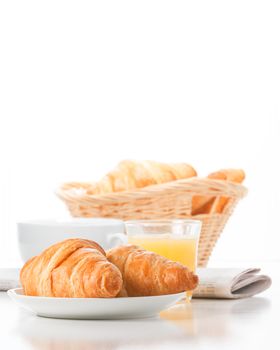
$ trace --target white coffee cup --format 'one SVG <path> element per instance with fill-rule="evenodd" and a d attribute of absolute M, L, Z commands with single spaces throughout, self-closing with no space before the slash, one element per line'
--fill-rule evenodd
<path fill-rule="evenodd" d="M 53 244 L 69 238 L 83 238 L 93 240 L 102 246 L 106 250 L 122 243 L 123 241 L 120 237 L 124 235 L 124 224 L 122 220 L 99 218 L 71 218 L 66 220 L 44 220 L 20 222 L 17 224 L 18 232 L 18 240 L 19 248 L 22 260 L 25 262 L 32 257 L 39 254 L 48 247 Z"/>

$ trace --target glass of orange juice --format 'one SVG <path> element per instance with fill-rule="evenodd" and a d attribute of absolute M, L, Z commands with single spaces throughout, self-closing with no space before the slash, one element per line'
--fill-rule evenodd
<path fill-rule="evenodd" d="M 174 261 L 179 262 L 188 267 L 191 271 L 195 272 L 197 263 L 197 254 L 199 238 L 201 227 L 201 222 L 197 220 L 187 220 L 176 219 L 172 220 L 134 220 L 125 222 L 127 237 L 130 244 L 138 245 L 147 250 L 152 251 Z M 186 294 L 191 298 L 191 293 Z"/>

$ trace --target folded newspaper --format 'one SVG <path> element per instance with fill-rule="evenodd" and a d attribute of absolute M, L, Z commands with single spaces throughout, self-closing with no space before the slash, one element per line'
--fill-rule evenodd
<path fill-rule="evenodd" d="M 259 274 L 260 269 L 254 268 L 247 269 L 225 268 L 199 268 L 197 272 L 199 276 L 199 284 L 193 295 L 194 298 L 225 298 L 232 299 L 249 297 L 262 292 L 271 286 L 271 280 L 268 276 Z M 15 288 L 20 286 L 19 279 L 19 269 L 11 268 L 0 268 L 0 291 L 5 291 L 9 289 Z"/>
<path fill-rule="evenodd" d="M 193 298 L 216 298 L 235 299 L 249 297 L 261 293 L 270 287 L 272 282 L 270 276 L 259 274 L 261 270 L 257 268 L 239 269 L 241 268 L 198 268 L 197 273 L 199 277 L 199 284 L 193 294 Z"/>

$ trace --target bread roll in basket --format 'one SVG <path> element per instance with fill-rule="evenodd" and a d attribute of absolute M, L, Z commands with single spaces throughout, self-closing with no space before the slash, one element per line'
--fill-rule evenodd
<path fill-rule="evenodd" d="M 246 195 L 247 191 L 241 184 L 245 177 L 244 171 L 237 169 L 225 169 L 211 174 L 204 178 L 197 177 L 196 171 L 190 165 L 183 163 L 167 164 L 150 161 L 137 162 L 128 160 L 120 162 L 116 168 L 105 176 L 98 182 L 90 183 L 73 182 L 64 184 L 57 190 L 57 194 L 66 204 L 72 216 L 77 217 L 97 217 L 116 218 L 124 220 L 151 219 L 194 219 L 202 221 L 202 229 L 200 237 L 198 253 L 198 266 L 206 266 L 211 253 L 227 221 L 239 200 Z"/>

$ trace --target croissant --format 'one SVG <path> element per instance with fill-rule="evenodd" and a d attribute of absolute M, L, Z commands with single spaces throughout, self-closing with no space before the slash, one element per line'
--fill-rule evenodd
<path fill-rule="evenodd" d="M 159 184 L 180 179 L 192 177 L 197 175 L 195 169 L 189 165 L 184 163 L 168 164 L 151 161 L 144 161 L 138 162 L 130 160 L 121 161 L 116 168 L 110 172 L 98 182 L 94 183 L 87 191 L 88 194 L 100 194 L 125 191 L 138 188 L 142 188 L 150 185 Z"/>
<path fill-rule="evenodd" d="M 151 296 L 177 293 L 189 290 L 193 290 L 198 284 L 198 277 L 194 274 L 186 267 L 179 263 L 167 259 L 155 253 L 147 251 L 135 245 L 126 245 L 110 249 L 106 254 L 109 261 L 118 267 L 122 274 L 124 284 L 119 296 Z"/>
<path fill-rule="evenodd" d="M 245 178 L 245 172 L 241 169 L 222 169 L 222 170 L 209 174 L 207 177 L 211 179 L 225 180 L 238 183 L 242 183 Z M 200 196 L 194 196 L 192 203 L 192 215 L 205 214 L 210 213 L 213 206 L 214 200 L 215 202 L 215 197 Z M 222 213 L 228 201 L 228 197 L 221 197 L 213 210 L 217 213 Z"/>
<path fill-rule="evenodd" d="M 20 278 L 24 291 L 25 295 L 53 297 L 60 297 L 93 298 L 97 297 L 102 298 L 115 297 L 120 291 L 122 287 L 122 277 L 120 271 L 106 259 L 106 255 L 104 251 L 98 244 L 93 241 L 82 239 L 67 239 L 48 248 L 39 255 L 30 259 L 22 268 L 20 274 Z"/>

